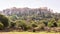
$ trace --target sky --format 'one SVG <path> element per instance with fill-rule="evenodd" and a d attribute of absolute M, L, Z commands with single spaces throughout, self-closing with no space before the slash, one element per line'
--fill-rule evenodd
<path fill-rule="evenodd" d="M 20 8 L 24 7 L 35 8 L 43 7 L 47 7 L 54 10 L 54 12 L 56 12 L 60 13 L 60 0 L 0 0 L 0 10 L 1 10 L 14 7 Z"/>

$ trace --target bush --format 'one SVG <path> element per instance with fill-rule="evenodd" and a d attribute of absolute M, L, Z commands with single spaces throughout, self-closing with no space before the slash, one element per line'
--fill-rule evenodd
<path fill-rule="evenodd" d="M 52 27 L 53 25 L 53 23 L 49 22 L 48 25 L 48 27 Z"/>
<path fill-rule="evenodd" d="M 51 20 L 52 21 L 48 22 L 48 26 L 51 27 L 57 27 L 57 21 L 56 23 L 55 19 L 51 19 Z"/>
<path fill-rule="evenodd" d="M 4 27 L 4 26 L 0 21 L 0 29 L 1 31 Z"/>
<path fill-rule="evenodd" d="M 37 24 L 34 24 L 33 22 L 32 27 L 37 27 Z"/>
<path fill-rule="evenodd" d="M 42 22 L 46 25 L 44 26 L 48 26 L 48 22 L 46 21 Z"/>
<path fill-rule="evenodd" d="M 32 28 L 31 24 L 29 25 L 27 24 L 26 28 L 27 26 L 27 30 Z"/>
<path fill-rule="evenodd" d="M 38 26 L 36 22 L 35 21 L 31 21 L 30 25 L 33 27 L 37 27 Z"/>
<path fill-rule="evenodd" d="M 45 25 L 46 24 L 42 23 L 39 25 L 38 26 L 40 30 L 44 30 Z"/>
<path fill-rule="evenodd" d="M 11 21 L 10 26 L 12 28 L 16 26 L 16 23 L 12 22 Z"/>
<path fill-rule="evenodd" d="M 57 23 L 58 27 L 60 27 L 60 21 L 59 19 Z"/>
<path fill-rule="evenodd" d="M 7 17 L 3 15 L 0 14 L 0 23 L 1 21 L 5 28 L 6 27 L 9 25 L 9 21 Z"/>
<path fill-rule="evenodd" d="M 21 27 L 23 30 L 27 30 L 27 25 L 24 20 L 18 20 L 15 22 L 17 27 Z"/>

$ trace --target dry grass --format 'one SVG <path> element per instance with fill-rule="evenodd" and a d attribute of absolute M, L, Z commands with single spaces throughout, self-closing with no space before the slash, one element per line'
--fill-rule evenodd
<path fill-rule="evenodd" d="M 0 32 L 0 34 L 60 34 L 60 33 L 55 33 L 43 32 Z"/>

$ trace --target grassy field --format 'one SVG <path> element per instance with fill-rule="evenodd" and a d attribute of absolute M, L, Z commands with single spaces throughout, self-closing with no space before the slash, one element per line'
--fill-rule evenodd
<path fill-rule="evenodd" d="M 0 34 L 60 34 L 60 33 L 53 33 L 41 32 L 0 32 Z"/>

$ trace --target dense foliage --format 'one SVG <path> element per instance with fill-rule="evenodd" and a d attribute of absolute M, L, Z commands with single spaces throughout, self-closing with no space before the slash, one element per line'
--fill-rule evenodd
<path fill-rule="evenodd" d="M 16 29 L 14 30 L 18 29 L 16 30 L 20 29 L 19 30 L 27 31 L 31 31 L 36 32 L 34 31 L 38 31 L 42 30 L 40 31 L 44 30 L 42 31 L 46 30 L 46 31 L 52 28 L 56 27 L 60 27 L 60 18 L 54 14 L 44 14 L 43 12 L 43 15 L 34 15 L 30 16 L 32 15 L 28 16 L 29 15 L 25 16 L 26 15 L 22 16 L 14 15 L 8 16 L 8 19 L 5 15 L 1 15 L 0 13 L 0 29 L 2 29 L 6 27 L 7 28 L 8 27 L 10 29 Z M 57 19 L 57 17 L 58 17 L 58 18 Z"/>
<path fill-rule="evenodd" d="M 3 15 L 0 14 L 0 21 L 4 26 L 5 27 L 9 26 L 9 21 L 7 17 Z"/>

